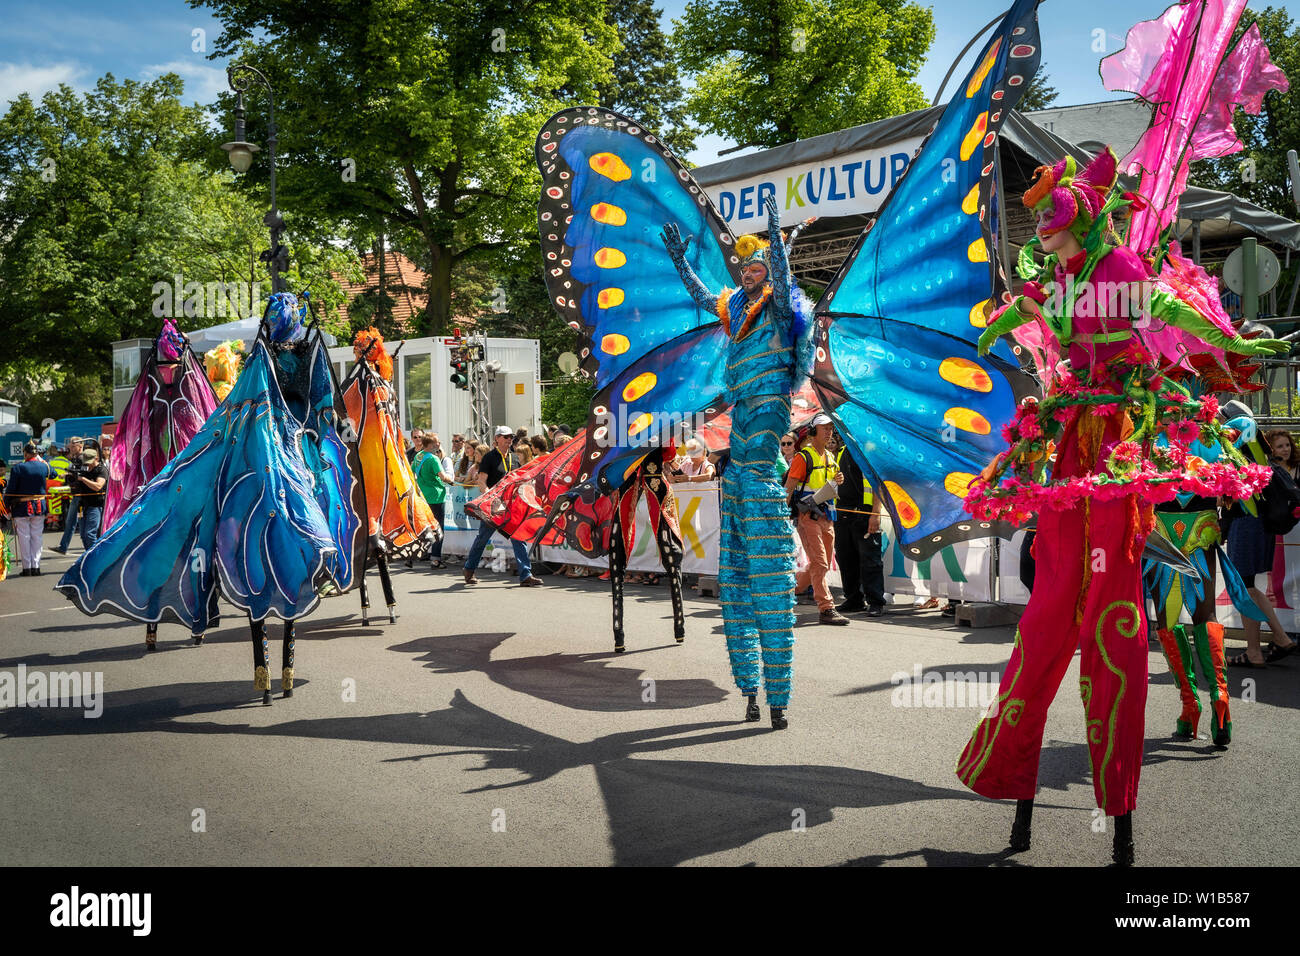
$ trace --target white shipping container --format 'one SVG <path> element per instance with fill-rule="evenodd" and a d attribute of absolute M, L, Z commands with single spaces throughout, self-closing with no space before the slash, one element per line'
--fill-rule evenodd
<path fill-rule="evenodd" d="M 444 449 L 449 451 L 451 434 L 464 432 L 471 427 L 470 392 L 456 388 L 451 382 L 451 338 L 438 337 L 386 342 L 390 355 L 397 351 L 394 371 L 401 428 L 408 433 L 415 426 L 441 435 Z M 493 424 L 527 428 L 530 434 L 539 433 L 541 425 L 540 400 L 540 345 L 538 340 L 515 338 L 487 338 L 484 360 L 501 362 L 495 387 L 491 388 Z M 329 349 L 329 356 L 341 381 L 354 362 L 351 346 Z M 490 444 L 489 436 L 477 436 L 480 441 Z M 517 394 L 519 384 L 524 385 L 524 394 Z"/>

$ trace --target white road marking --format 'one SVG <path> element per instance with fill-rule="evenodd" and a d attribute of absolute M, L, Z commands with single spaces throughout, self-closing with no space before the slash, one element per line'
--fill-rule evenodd
<path fill-rule="evenodd" d="M 16 612 L 4 614 L 0 615 L 0 618 L 5 618 L 15 616 L 20 616 L 28 614 L 33 614 L 38 612 L 35 611 L 26 611 L 22 612 Z"/>

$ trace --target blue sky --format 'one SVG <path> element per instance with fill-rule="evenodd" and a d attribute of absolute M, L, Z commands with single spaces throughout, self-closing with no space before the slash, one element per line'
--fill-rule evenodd
<path fill-rule="evenodd" d="M 224 64 L 205 59 L 219 33 L 219 25 L 205 10 L 193 10 L 182 0 L 53 0 L 42 3 L 0 0 L 0 106 L 23 91 L 38 95 L 65 82 L 78 89 L 89 89 L 105 71 L 122 78 L 148 79 L 167 71 L 178 73 L 186 82 L 186 98 L 208 103 L 225 85 Z M 1128 28 L 1137 21 L 1158 16 L 1173 0 L 1046 0 L 1039 10 L 1046 68 L 1050 81 L 1060 92 L 1060 106 L 1115 98 L 1100 86 L 1096 66 L 1101 55 L 1093 50 L 1095 31 L 1103 31 L 1107 53 L 1118 49 Z M 922 0 L 934 13 L 937 35 L 918 79 L 927 96 L 933 97 L 950 63 L 973 34 L 1009 4 L 984 0 Z M 690 160 L 699 164 L 713 162 L 719 149 L 729 144 L 715 137 L 704 137 Z M 658 0 L 667 21 L 682 14 L 687 0 Z M 1300 0 L 1272 0 L 1272 5 L 1284 7 L 1294 19 L 1300 19 Z M 193 49 L 205 40 L 204 50 Z"/>

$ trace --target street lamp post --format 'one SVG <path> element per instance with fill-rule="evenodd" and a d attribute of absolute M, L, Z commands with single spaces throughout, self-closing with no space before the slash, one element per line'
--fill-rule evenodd
<path fill-rule="evenodd" d="M 259 80 L 268 93 L 269 115 L 267 146 L 270 165 L 270 189 L 271 209 L 263 219 L 270 232 L 270 248 L 259 255 L 260 260 L 268 263 L 274 293 L 285 291 L 285 283 L 280 274 L 288 270 L 288 250 L 280 241 L 284 224 L 278 212 L 276 193 L 276 156 L 277 130 L 275 121 L 273 91 L 265 75 L 248 64 L 234 64 L 227 69 L 229 87 L 238 95 L 235 116 L 235 139 L 221 146 L 227 153 L 232 168 L 239 173 L 244 173 L 251 167 L 255 153 L 260 150 L 260 146 L 245 141 L 245 119 L 244 94 L 253 78 Z"/>

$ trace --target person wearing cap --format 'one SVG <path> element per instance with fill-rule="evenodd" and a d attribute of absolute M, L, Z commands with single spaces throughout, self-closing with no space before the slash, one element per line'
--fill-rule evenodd
<path fill-rule="evenodd" d="M 80 455 L 80 467 L 69 475 L 74 501 L 80 500 L 80 536 L 84 549 L 89 550 L 99 538 L 101 521 L 106 497 L 105 490 L 108 474 L 100 459 L 98 451 L 92 448 L 85 448 Z"/>
<path fill-rule="evenodd" d="M 827 446 L 834 430 L 830 417 L 820 412 L 812 421 L 810 442 L 792 458 L 785 480 L 785 487 L 797 516 L 797 527 L 802 544 L 810 562 L 808 570 L 796 578 L 795 592 L 801 591 L 810 584 L 820 611 L 819 623 L 840 626 L 849 624 L 848 619 L 837 611 L 826 580 L 835 546 L 835 512 L 833 498 L 819 505 L 812 500 L 828 484 L 840 485 L 844 480 L 835 456 Z"/>
<path fill-rule="evenodd" d="M 477 483 L 480 494 L 497 484 L 517 463 L 512 451 L 515 434 L 511 428 L 503 425 L 496 428 L 494 438 L 494 448 L 485 454 L 479 464 Z M 468 552 L 464 566 L 464 580 L 466 585 L 476 585 L 478 581 L 474 573 L 478 566 L 487 542 L 498 528 L 490 522 L 481 520 L 479 530 Z M 522 542 L 510 539 L 519 574 L 520 586 L 529 587 L 541 586 L 543 582 L 533 575 L 527 546 Z"/>
<path fill-rule="evenodd" d="M 22 576 L 39 576 L 44 524 L 48 510 L 47 481 L 57 476 L 55 469 L 40 457 L 36 443 L 29 441 L 23 446 L 24 460 L 11 468 L 9 478 L 5 486 L 5 503 L 16 535 L 19 555 L 23 565 Z"/>
<path fill-rule="evenodd" d="M 661 238 L 690 297 L 705 314 L 717 315 L 726 336 L 722 402 L 732 405 L 731 460 L 722 480 L 719 586 L 725 634 L 733 676 L 742 694 L 749 698 L 744 719 L 755 722 L 761 717 L 756 700 L 761 675 L 774 730 L 788 727 L 786 712 L 792 684 L 794 603 L 794 547 L 785 495 L 775 473 L 780 436 L 790 428 L 792 397 L 811 372 L 813 360 L 813 306 L 794 281 L 774 195 L 763 203 L 767 213 L 767 238 L 750 235 L 737 238 L 730 261 L 740 287 L 715 292 L 706 287 L 686 257 L 692 236 L 683 237 L 676 223 L 665 223 Z"/>
<path fill-rule="evenodd" d="M 698 439 L 692 438 L 685 443 L 683 456 L 674 460 L 674 467 L 681 473 L 672 480 L 679 482 L 703 482 L 713 480 L 714 476 L 714 467 L 707 459 L 707 448 Z"/>
<path fill-rule="evenodd" d="M 80 489 L 74 485 L 71 496 L 64 505 L 64 526 L 62 535 L 59 545 L 51 549 L 60 554 L 66 554 L 78 522 L 81 499 L 77 493 Z M 70 467 L 78 462 L 83 450 L 84 444 L 80 437 L 74 436 L 68 439 L 66 455 Z"/>

